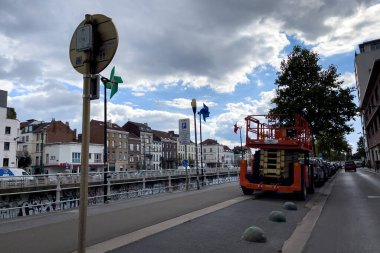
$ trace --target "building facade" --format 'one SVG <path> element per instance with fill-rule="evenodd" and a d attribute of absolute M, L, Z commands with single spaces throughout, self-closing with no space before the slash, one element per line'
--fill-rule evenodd
<path fill-rule="evenodd" d="M 132 133 L 129 133 L 128 136 L 129 150 L 128 148 L 129 154 L 129 170 L 135 171 L 136 170 L 140 170 L 141 168 L 140 157 L 141 159 L 141 153 L 140 148 L 141 142 L 139 137 Z"/>
<path fill-rule="evenodd" d="M 206 140 L 202 142 L 202 159 L 203 163 L 205 163 L 207 167 L 215 168 L 218 167 L 223 166 L 223 161 L 224 147 L 215 140 L 210 139 L 206 139 Z"/>
<path fill-rule="evenodd" d="M 27 170 L 32 174 L 41 174 L 45 173 L 44 166 L 44 161 L 46 161 L 46 154 L 44 150 L 44 147 L 46 144 L 59 142 L 60 143 L 66 143 L 73 142 L 77 141 L 76 134 L 76 130 L 71 130 L 68 122 L 64 123 L 61 121 L 57 121 L 54 119 L 48 123 L 39 121 L 31 120 L 22 123 L 23 127 L 20 135 L 21 141 L 18 146 L 18 150 L 20 154 L 29 154 L 31 161 L 31 166 Z"/>
<path fill-rule="evenodd" d="M 162 150 L 161 163 L 162 169 L 177 169 L 179 161 L 178 162 L 177 155 L 177 138 L 174 134 L 173 132 L 166 132 L 155 130 L 153 130 L 153 131 L 155 138 L 160 140 L 162 144 Z"/>
<path fill-rule="evenodd" d="M 128 132 L 118 125 L 109 121 L 107 123 L 107 163 L 109 171 L 127 171 L 129 168 L 129 155 L 128 136 Z M 90 125 L 90 143 L 99 144 L 104 144 L 104 121 L 91 120 Z M 104 151 L 103 154 L 104 157 Z"/>
<path fill-rule="evenodd" d="M 13 108 L 7 108 L 7 98 L 8 94 L 7 91 L 0 90 L 0 167 L 16 168 L 18 167 L 17 156 L 17 147 L 18 137 L 20 129 L 20 122 L 16 118 L 16 114 Z"/>
<path fill-rule="evenodd" d="M 78 142 L 67 142 L 63 143 L 48 143 L 44 145 L 44 167 L 45 173 L 49 174 L 64 173 L 64 172 L 71 173 L 79 173 L 81 164 L 81 148 L 82 144 Z M 89 172 L 102 172 L 104 167 L 102 158 L 103 148 L 103 144 L 97 144 L 89 143 Z"/>
<path fill-rule="evenodd" d="M 375 144 L 376 140 L 376 133 L 378 126 L 376 119 L 377 110 L 376 109 L 380 104 L 377 100 L 378 95 L 377 94 L 378 89 L 379 89 L 375 83 L 376 75 L 379 70 L 375 69 L 375 61 L 380 59 L 380 39 L 369 41 L 359 44 L 359 53 L 355 55 L 355 69 L 356 85 L 358 93 L 359 103 L 359 107 L 362 111 L 361 116 L 362 130 L 361 132 L 364 139 L 364 145 L 366 153 L 365 160 L 369 166 L 373 166 L 378 159 L 377 154 L 379 151 Z"/>
<path fill-rule="evenodd" d="M 370 164 L 370 165 L 380 167 L 380 59 L 375 61 L 373 66 L 366 90 L 363 100 L 361 109 L 362 108 L 364 123 L 364 128 L 366 133 L 368 149 L 367 150 L 367 158 Z"/>
<path fill-rule="evenodd" d="M 134 134 L 135 135 L 140 138 L 140 161 L 139 168 L 143 169 L 144 170 L 152 170 L 153 168 L 153 153 L 152 155 L 153 149 L 153 132 L 151 128 L 149 127 L 147 123 L 140 123 L 129 121 L 123 126 L 124 130 Z"/>

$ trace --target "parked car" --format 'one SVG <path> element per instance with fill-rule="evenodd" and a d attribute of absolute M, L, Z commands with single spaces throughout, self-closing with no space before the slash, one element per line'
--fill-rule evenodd
<path fill-rule="evenodd" d="M 314 182 L 316 186 L 322 186 L 326 180 L 327 176 L 326 178 L 325 172 L 323 168 L 323 165 L 320 159 L 318 158 L 311 158 L 309 159 L 310 163 L 310 167 L 311 165 L 313 167 L 314 175 Z"/>
<path fill-rule="evenodd" d="M 27 180 L 34 180 L 34 177 L 27 173 L 24 169 L 16 168 L 2 168 L 1 166 L 0 171 L 0 180 L 20 180 L 18 181 Z"/>
<path fill-rule="evenodd" d="M 352 171 L 356 172 L 357 167 L 354 161 L 346 161 L 344 167 L 346 172 L 348 171 Z"/>

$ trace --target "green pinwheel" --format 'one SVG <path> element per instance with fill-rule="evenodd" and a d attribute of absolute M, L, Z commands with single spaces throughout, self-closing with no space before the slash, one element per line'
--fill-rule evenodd
<path fill-rule="evenodd" d="M 123 82 L 122 78 L 120 76 L 116 76 L 114 75 L 115 71 L 115 67 L 113 67 L 111 71 L 110 78 L 105 80 L 105 81 L 102 79 L 103 82 L 106 87 L 106 88 L 111 90 L 110 99 L 117 93 L 118 89 L 118 84 Z"/>

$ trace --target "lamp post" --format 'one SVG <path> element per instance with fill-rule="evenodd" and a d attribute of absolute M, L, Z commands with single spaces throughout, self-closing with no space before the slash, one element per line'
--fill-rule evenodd
<path fill-rule="evenodd" d="M 103 81 L 103 78 L 102 80 L 104 84 L 104 121 L 103 136 L 104 134 L 103 143 L 104 154 L 103 165 L 103 190 L 104 194 L 103 201 L 104 203 L 108 203 L 108 189 L 107 185 L 108 181 L 108 159 L 107 140 L 107 92 L 106 83 L 105 85 L 106 80 Z"/>
<path fill-rule="evenodd" d="M 204 172 L 203 169 L 203 152 L 202 148 L 203 150 L 202 145 L 202 126 L 201 128 L 202 123 L 200 122 L 202 122 L 201 117 L 202 114 L 199 112 L 198 112 L 200 120 L 199 119 L 200 123 L 200 152 L 201 168 L 202 176 Z"/>
<path fill-rule="evenodd" d="M 200 189 L 199 180 L 198 160 L 198 156 L 197 141 L 197 135 L 196 118 L 196 110 L 197 108 L 196 99 L 192 99 L 191 104 L 193 112 L 194 117 L 194 121 L 195 139 L 195 148 L 196 154 L 195 161 L 196 167 L 197 183 L 197 187 L 198 191 Z"/>

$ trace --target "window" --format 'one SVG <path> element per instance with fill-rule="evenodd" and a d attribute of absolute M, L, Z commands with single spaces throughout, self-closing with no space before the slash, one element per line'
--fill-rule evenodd
<path fill-rule="evenodd" d="M 136 151 L 139 151 L 139 144 L 137 144 L 136 147 Z"/>
<path fill-rule="evenodd" d="M 23 145 L 22 147 L 22 151 L 27 151 L 27 145 Z"/>
<path fill-rule="evenodd" d="M 129 158 L 129 162 L 133 162 L 133 156 L 130 156 Z"/>
<path fill-rule="evenodd" d="M 40 157 L 36 156 L 36 163 L 34 164 L 39 165 L 40 163 L 39 162 L 39 158 Z"/>
<path fill-rule="evenodd" d="M 3 165 L 4 167 L 8 167 L 9 165 L 9 158 L 3 158 Z"/>
<path fill-rule="evenodd" d="M 6 126 L 5 129 L 5 133 L 6 135 L 10 135 L 11 133 L 11 127 Z"/>
<path fill-rule="evenodd" d="M 129 146 L 129 150 L 132 151 L 133 151 L 133 144 L 130 144 Z"/>
<path fill-rule="evenodd" d="M 80 163 L 80 153 L 78 152 L 73 152 L 72 155 L 72 163 Z"/>
<path fill-rule="evenodd" d="M 122 138 L 122 134 L 119 133 L 119 138 Z"/>
<path fill-rule="evenodd" d="M 122 160 L 122 152 L 119 152 L 119 160 Z"/>
<path fill-rule="evenodd" d="M 50 159 L 51 160 L 56 160 L 56 157 L 55 156 L 51 156 Z"/>
<path fill-rule="evenodd" d="M 101 163 L 101 158 L 102 160 L 101 155 L 100 153 L 94 153 L 94 155 L 95 161 L 93 162 L 97 163 Z"/>
<path fill-rule="evenodd" d="M 36 145 L 36 152 L 39 152 L 40 148 L 40 144 L 38 142 Z"/>
<path fill-rule="evenodd" d="M 29 140 L 29 136 L 26 136 L 26 140 L 24 141 L 28 142 Z"/>
<path fill-rule="evenodd" d="M 116 141 L 112 140 L 112 147 L 115 147 L 115 142 Z"/>
<path fill-rule="evenodd" d="M 4 149 L 5 151 L 9 151 L 10 147 L 10 142 L 4 142 Z"/>
<path fill-rule="evenodd" d="M 92 155 L 93 154 L 89 153 L 89 160 L 91 160 Z"/>
<path fill-rule="evenodd" d="M 49 162 L 49 154 L 46 154 L 45 159 L 45 163 L 48 164 Z"/>

